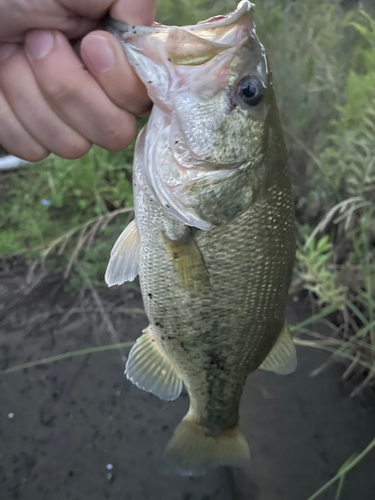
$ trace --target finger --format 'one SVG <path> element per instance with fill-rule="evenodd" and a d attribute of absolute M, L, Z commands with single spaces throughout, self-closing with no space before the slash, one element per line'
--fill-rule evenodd
<path fill-rule="evenodd" d="M 34 9 L 24 2 L 25 6 L 21 9 L 15 8 L 13 13 L 8 16 L 0 16 L 0 42 L 7 42 L 22 43 L 26 32 L 32 27 L 34 29 L 57 29 L 62 32 L 70 39 L 76 39 L 83 36 L 98 27 L 98 21 L 82 17 L 78 15 L 74 16 L 71 11 L 65 11 L 61 9 L 56 12 L 52 5 L 49 12 L 47 8 L 42 14 L 38 9 Z"/>
<path fill-rule="evenodd" d="M 127 112 L 118 108 L 106 95 L 98 84 L 86 70 L 63 35 L 55 31 L 35 31 L 29 33 L 26 38 L 26 52 L 37 81 L 44 96 L 63 121 L 67 123 L 89 141 L 109 150 L 120 150 L 126 147 L 134 138 L 136 131 L 136 122 L 134 116 Z"/>
<path fill-rule="evenodd" d="M 1 92 L 0 93 L 0 143 L 10 154 L 27 161 L 34 162 L 40 161 L 49 155 L 49 151 L 42 146 L 30 135 L 19 121 L 11 109 Z"/>
<path fill-rule="evenodd" d="M 136 115 L 142 115 L 149 111 L 151 107 L 151 102 L 148 97 L 145 87 L 130 65 L 120 44 L 113 35 L 102 31 L 96 31 L 86 36 L 83 40 L 81 46 L 81 56 L 85 65 L 110 99 L 114 103 L 119 107 Z"/>
<path fill-rule="evenodd" d="M 116 0 L 110 11 L 110 15 L 114 18 L 128 24 L 149 26 L 153 24 L 155 16 L 156 4 L 156 0 Z"/>
<path fill-rule="evenodd" d="M 49 106 L 38 86 L 24 51 L 20 48 L 4 61 L 0 61 L 0 87 L 3 94 L 14 113 L 23 126 L 36 141 L 50 151 L 63 158 L 74 159 L 82 156 L 91 148 L 91 143 L 66 124 Z"/>
<path fill-rule="evenodd" d="M 63 8 L 68 10 L 68 11 L 76 13 L 84 18 L 98 19 L 104 15 L 108 10 L 114 1 L 112 0 L 58 0 L 58 2 Z"/>

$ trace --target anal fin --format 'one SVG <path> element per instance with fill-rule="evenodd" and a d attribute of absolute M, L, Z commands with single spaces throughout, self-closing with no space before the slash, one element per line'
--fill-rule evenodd
<path fill-rule="evenodd" d="M 294 372 L 297 366 L 297 361 L 296 352 L 292 337 L 289 331 L 287 324 L 285 324 L 276 342 L 268 355 L 259 368 L 265 370 L 274 372 L 278 374 L 286 375 Z"/>
<path fill-rule="evenodd" d="M 155 395 L 164 400 L 174 400 L 180 395 L 183 384 L 182 380 L 173 363 L 152 335 L 151 329 L 149 326 L 137 340 L 130 352 L 125 371 L 126 377 L 138 387 Z"/>
<path fill-rule="evenodd" d="M 105 275 L 105 280 L 108 286 L 120 285 L 127 281 L 133 281 L 138 274 L 139 264 L 139 258 L 140 244 L 138 228 L 135 220 L 133 220 L 125 229 L 118 238 L 111 252 L 110 258 Z"/>

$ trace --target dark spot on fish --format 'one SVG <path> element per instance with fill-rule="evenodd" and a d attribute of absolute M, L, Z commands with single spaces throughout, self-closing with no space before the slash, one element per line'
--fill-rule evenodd
<path fill-rule="evenodd" d="M 224 371 L 225 369 L 225 365 L 223 361 L 220 356 L 219 357 L 216 353 L 210 352 L 212 353 L 208 353 L 209 363 L 212 366 L 214 366 L 220 370 Z"/>
<path fill-rule="evenodd" d="M 187 350 L 185 346 L 184 342 L 181 341 L 180 344 L 181 348 L 186 352 L 187 352 Z"/>
<path fill-rule="evenodd" d="M 136 26 L 134 25 L 130 28 L 134 30 Z"/>
<path fill-rule="evenodd" d="M 152 84 L 152 81 L 150 80 L 147 82 L 150 84 Z"/>
<path fill-rule="evenodd" d="M 176 139 L 175 144 L 178 144 L 180 142 L 177 140 Z"/>
<path fill-rule="evenodd" d="M 155 326 L 159 327 L 163 329 L 164 329 L 163 325 L 159 322 L 155 322 Z"/>
<path fill-rule="evenodd" d="M 148 293 L 148 296 L 151 300 L 153 297 L 152 293 Z"/>
<path fill-rule="evenodd" d="M 173 340 L 175 338 L 171 336 L 167 336 L 168 341 L 169 340 Z"/>
<path fill-rule="evenodd" d="M 155 342 L 155 339 L 152 338 L 151 341 L 154 342 Z"/>
<path fill-rule="evenodd" d="M 168 61 L 171 62 L 171 60 L 172 59 L 168 58 Z"/>
<path fill-rule="evenodd" d="M 179 255 L 176 251 L 175 253 L 174 251 L 173 256 L 174 259 L 178 259 L 179 257 Z"/>
<path fill-rule="evenodd" d="M 166 203 L 166 208 L 170 208 L 171 207 L 167 204 Z"/>

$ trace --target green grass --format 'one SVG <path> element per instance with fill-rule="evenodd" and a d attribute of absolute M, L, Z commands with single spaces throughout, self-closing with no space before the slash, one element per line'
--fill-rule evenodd
<path fill-rule="evenodd" d="M 308 292 L 315 312 L 314 317 L 293 328 L 297 343 L 328 350 L 335 359 L 342 358 L 348 366 L 344 375 L 348 377 L 357 367 L 366 371 L 365 377 L 353 394 L 357 394 L 375 379 L 375 62 L 375 6 L 371 0 L 360 3 L 363 9 L 342 9 L 340 0 L 258 0 L 255 17 L 258 33 L 267 50 L 290 154 L 296 205 L 298 248 L 293 291 Z M 115 239 L 130 216 L 121 209 L 132 206 L 131 171 L 133 150 L 133 145 L 119 155 L 95 148 L 82 159 L 74 162 L 51 158 L 36 166 L 1 175 L 0 194 L 0 257 L 36 248 L 34 252 L 22 253 L 32 262 L 41 252 L 40 262 L 66 272 L 79 257 L 83 269 L 91 279 L 102 280 L 109 253 Z M 237 1 L 187 0 L 159 0 L 158 5 L 158 21 L 170 24 L 188 24 L 221 12 L 226 12 L 236 5 Z M 336 338 L 327 338 L 317 334 L 311 325 L 320 320 L 330 321 L 336 333 Z M 340 489 L 346 472 L 357 463 L 357 458 L 331 481 L 338 481 Z M 77 272 L 70 275 L 70 287 L 79 287 L 82 281 Z"/>
<path fill-rule="evenodd" d="M 375 225 L 374 221 L 375 197 L 375 24 L 370 3 L 368 10 L 343 10 L 339 1 L 309 0 L 294 2 L 287 0 L 265 0 L 257 4 L 255 17 L 258 33 L 267 50 L 274 76 L 274 81 L 290 153 L 297 210 L 298 247 L 296 269 L 298 288 L 307 290 L 318 310 L 334 307 L 347 339 L 365 328 L 370 353 L 375 351 L 375 331 L 372 326 L 375 315 L 375 268 L 374 255 Z M 82 160 L 70 161 L 52 157 L 38 165 L 2 175 L 0 218 L 0 256 L 22 252 L 31 262 L 42 248 L 42 261 L 66 272 L 79 257 L 91 278 L 102 280 L 110 249 L 116 236 L 130 217 L 120 209 L 132 206 L 131 172 L 133 145 L 118 155 L 94 147 Z M 170 24 L 188 24 L 235 7 L 236 1 L 181 0 L 177 2 L 162 0 L 158 3 L 158 20 Z M 79 285 L 76 274 L 71 281 L 72 286 Z M 367 350 L 362 356 L 369 362 Z M 118 218 L 110 216 L 120 210 Z M 24 252 L 36 248 L 36 252 Z"/>

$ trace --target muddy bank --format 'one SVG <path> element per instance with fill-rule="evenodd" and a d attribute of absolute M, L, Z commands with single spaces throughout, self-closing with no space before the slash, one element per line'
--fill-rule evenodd
<path fill-rule="evenodd" d="M 172 431 L 187 409 L 188 399 L 185 394 L 173 403 L 163 402 L 133 386 L 123 377 L 123 364 L 117 351 L 82 356 L 0 377 L 0 500 L 85 500 L 121 499 L 184 500 L 305 500 L 336 473 L 338 469 L 352 454 L 360 452 L 375 435 L 375 402 L 370 393 L 355 402 L 347 399 L 351 387 L 341 386 L 340 379 L 343 369 L 340 365 L 333 365 L 316 378 L 309 378 L 309 373 L 326 359 L 325 353 L 300 347 L 298 371 L 291 376 L 282 377 L 260 371 L 249 377 L 241 409 L 242 426 L 250 444 L 253 459 L 246 473 L 221 469 L 212 472 L 203 478 L 187 479 L 164 475 L 161 470 L 161 456 Z M 89 302 L 85 303 L 86 290 L 78 303 L 63 293 L 58 280 L 51 280 L 45 288 L 33 290 L 17 302 L 18 295 L 13 293 L 14 282 L 9 277 L 3 280 L 0 301 L 0 369 L 59 353 L 112 342 L 108 332 Z M 103 298 L 103 305 L 114 304 L 131 310 L 131 314 L 109 312 L 121 341 L 134 340 L 146 324 L 145 317 L 135 311 L 142 306 L 137 291 L 121 289 Z M 341 500 L 375 500 L 374 453 L 348 476 Z M 68 316 L 53 311 L 68 310 L 74 305 L 78 312 Z M 319 498 L 326 500 L 335 498 L 332 490 Z M 290 309 L 290 322 L 296 322 L 296 311 Z"/>

